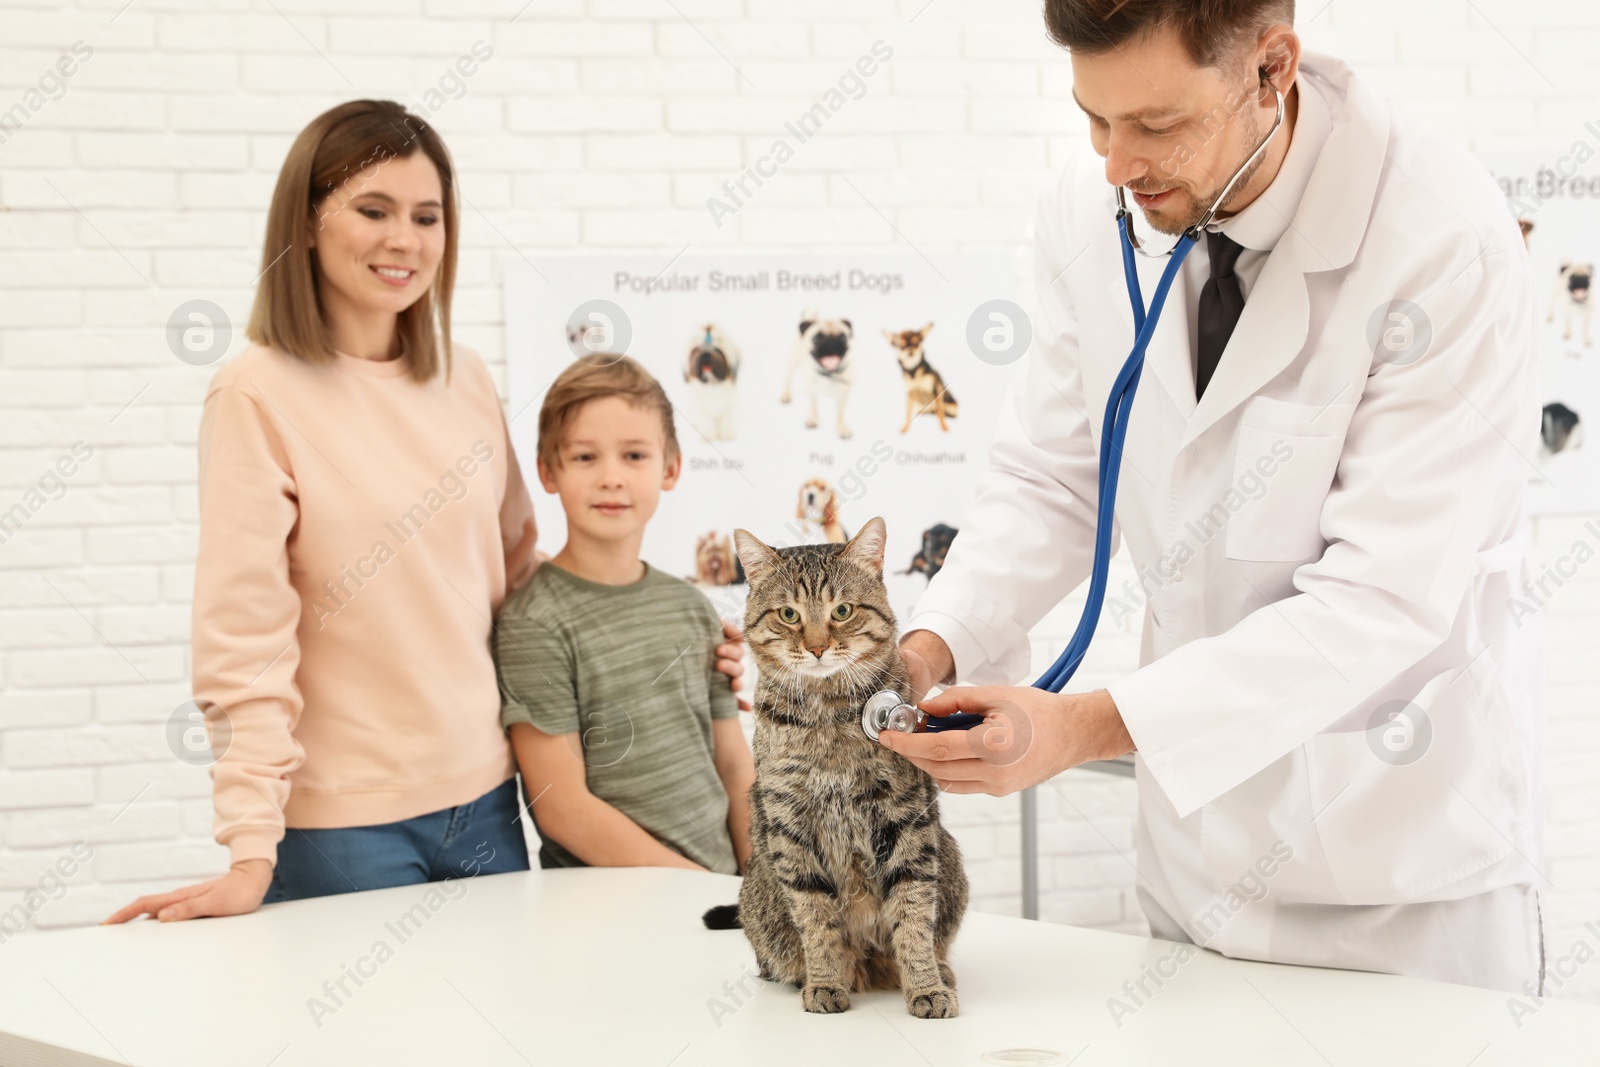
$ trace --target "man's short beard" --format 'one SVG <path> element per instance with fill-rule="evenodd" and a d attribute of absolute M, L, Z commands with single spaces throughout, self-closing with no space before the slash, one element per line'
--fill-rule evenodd
<path fill-rule="evenodd" d="M 1159 221 L 1146 212 L 1146 222 L 1156 231 L 1172 236 L 1178 236 L 1200 222 L 1232 174 L 1231 169 L 1215 189 L 1203 199 L 1195 202 L 1190 213 L 1178 222 Z M 1236 200 L 1250 184 L 1267 157 L 1264 153 L 1255 158 L 1241 175 L 1229 197 L 1230 202 Z M 1263 131 L 1253 107 L 1246 110 L 1247 142 L 1252 153 L 1261 140 Z M 1218 210 L 1219 215 L 1228 211 L 1225 203 Z"/>

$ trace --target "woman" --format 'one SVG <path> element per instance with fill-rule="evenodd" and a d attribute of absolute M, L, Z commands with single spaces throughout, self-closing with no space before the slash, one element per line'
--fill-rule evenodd
<path fill-rule="evenodd" d="M 457 259 L 455 176 L 445 146 L 432 128 L 391 101 L 353 101 L 318 116 L 293 143 L 274 191 L 247 351 L 217 371 L 206 398 L 199 436 L 200 531 L 193 611 L 193 685 L 214 752 L 215 837 L 230 850 L 231 868 L 220 878 L 139 899 L 105 920 L 110 924 L 148 913 L 163 921 L 249 912 L 268 902 L 528 868 L 512 754 L 499 722 L 499 693 L 489 645 L 491 620 L 509 591 L 525 583 L 537 565 L 534 516 L 493 381 L 478 355 L 450 342 L 450 304 Z M 739 683 L 738 647 L 719 648 L 719 666 Z"/>

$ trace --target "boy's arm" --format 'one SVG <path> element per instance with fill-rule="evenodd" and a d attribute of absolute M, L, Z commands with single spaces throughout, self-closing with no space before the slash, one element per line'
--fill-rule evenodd
<path fill-rule="evenodd" d="M 517 612 L 503 612 L 493 631 L 493 647 L 502 702 L 501 723 L 507 728 L 531 807 L 537 808 L 537 828 L 583 862 L 595 866 L 663 866 L 705 869 L 664 845 L 627 816 L 588 791 L 579 730 L 581 726 L 576 687 L 575 651 L 567 639 Z"/>
<path fill-rule="evenodd" d="M 751 852 L 749 795 L 755 779 L 753 760 L 738 717 L 712 719 L 715 768 L 727 792 L 729 803 L 728 827 L 734 847 L 738 873 L 746 873 Z"/>
<path fill-rule="evenodd" d="M 549 734 L 523 721 L 510 724 L 510 738 L 532 808 L 537 810 L 538 828 L 579 859 L 592 866 L 657 866 L 707 870 L 659 841 L 617 808 L 589 793 L 578 733 Z"/>

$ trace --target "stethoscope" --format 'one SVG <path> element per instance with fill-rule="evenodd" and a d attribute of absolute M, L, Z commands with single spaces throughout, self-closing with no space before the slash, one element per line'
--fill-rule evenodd
<path fill-rule="evenodd" d="M 1136 334 L 1134 344 L 1111 389 L 1105 411 L 1099 453 L 1097 523 L 1091 582 L 1081 619 L 1069 643 L 1053 665 L 1033 683 L 1033 687 L 1057 694 L 1074 675 L 1087 651 L 1101 613 L 1108 577 L 1112 523 L 1121 456 L 1131 410 L 1147 349 L 1172 283 L 1183 263 L 1245 172 L 1258 161 L 1285 118 L 1285 94 L 1273 86 L 1276 97 L 1276 117 L 1269 132 L 1236 171 L 1198 222 L 1184 231 L 1172 248 L 1158 254 L 1146 251 L 1134 234 L 1123 186 L 1116 186 L 1116 221 L 1122 238 L 1121 247 L 1126 285 L 1132 307 Z M 902 700 L 897 692 L 885 689 L 870 696 L 862 709 L 862 729 L 875 741 L 884 729 L 910 733 L 972 729 L 986 718 L 981 714 L 962 713 L 935 717 Z M 1136 269 L 1135 253 L 1154 259 L 1171 257 L 1157 286 L 1147 313 Z M 1268 85 L 1266 68 L 1260 69 L 1261 81 Z"/>

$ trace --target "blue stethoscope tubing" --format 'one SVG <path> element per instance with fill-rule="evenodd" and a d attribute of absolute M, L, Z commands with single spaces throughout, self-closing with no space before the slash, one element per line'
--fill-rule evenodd
<path fill-rule="evenodd" d="M 1101 433 L 1098 472 L 1097 524 L 1090 586 L 1082 615 L 1073 636 L 1057 660 L 1034 682 L 1032 687 L 1058 694 L 1078 669 L 1088 649 L 1101 614 L 1107 584 L 1116 493 L 1128 423 L 1147 349 L 1170 289 L 1183 262 L 1247 170 L 1260 157 L 1285 120 L 1285 94 L 1272 85 L 1276 100 L 1276 117 L 1267 134 L 1235 172 L 1198 223 L 1185 230 L 1171 250 L 1160 255 L 1170 256 L 1147 313 L 1136 267 L 1135 251 L 1159 259 L 1139 246 L 1132 229 L 1132 218 L 1121 186 L 1117 186 L 1117 221 L 1127 290 L 1132 307 L 1136 339 L 1108 395 Z M 943 717 L 929 716 L 925 732 L 972 728 L 986 719 L 982 714 L 958 713 Z M 1266 68 L 1259 70 L 1262 85 L 1270 85 Z"/>
<path fill-rule="evenodd" d="M 1101 613 L 1108 579 L 1115 502 L 1123 447 L 1137 386 L 1141 376 L 1145 354 L 1174 279 L 1184 260 L 1197 242 L 1191 231 L 1181 235 L 1157 287 L 1147 314 L 1144 304 L 1131 235 L 1131 215 L 1123 208 L 1118 213 L 1125 278 L 1135 324 L 1136 340 L 1110 391 L 1103 420 L 1099 454 L 1097 520 L 1091 582 L 1082 616 L 1073 636 L 1055 663 L 1033 683 L 1034 687 L 1058 694 L 1078 669 L 1088 649 Z"/>
<path fill-rule="evenodd" d="M 1184 260 L 1197 242 L 1191 231 L 1182 235 L 1173 250 L 1147 313 L 1137 272 L 1130 213 L 1120 206 L 1117 218 L 1127 290 L 1132 307 L 1136 334 L 1134 344 L 1113 384 L 1106 404 L 1099 450 L 1097 520 L 1091 581 L 1082 616 L 1070 641 L 1055 663 L 1033 683 L 1034 687 L 1058 694 L 1079 667 L 1088 649 L 1101 614 L 1108 579 L 1115 501 L 1124 441 L 1146 353 L 1170 289 Z M 969 729 L 984 721 L 984 714 L 956 713 L 946 716 L 929 716 L 925 731 L 930 732 Z"/>

